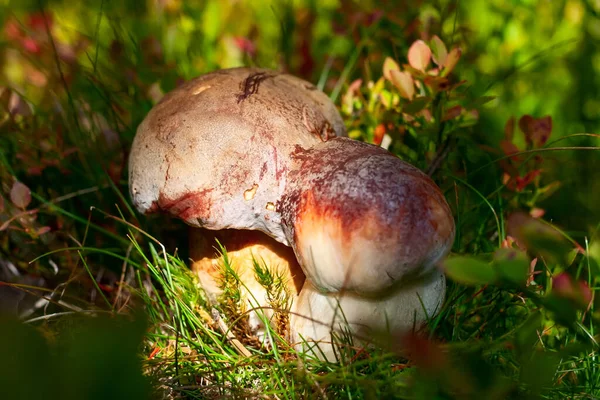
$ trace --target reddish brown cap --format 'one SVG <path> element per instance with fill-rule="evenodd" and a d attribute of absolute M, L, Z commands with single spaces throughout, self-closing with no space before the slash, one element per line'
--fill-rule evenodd
<path fill-rule="evenodd" d="M 455 228 L 451 212 L 445 198 L 432 180 L 419 170 L 379 147 L 343 138 L 336 138 L 307 149 L 297 148 L 293 154 L 298 166 L 290 172 L 288 190 L 278 206 L 286 234 L 308 279 L 320 290 L 331 292 L 346 290 L 365 295 L 377 295 L 413 278 L 429 272 L 438 261 L 448 253 L 453 243 Z"/>

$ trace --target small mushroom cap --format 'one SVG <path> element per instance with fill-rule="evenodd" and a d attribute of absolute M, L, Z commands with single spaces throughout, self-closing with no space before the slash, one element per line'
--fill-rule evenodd
<path fill-rule="evenodd" d="M 416 328 L 439 311 L 445 295 L 445 277 L 440 271 L 434 271 L 423 279 L 404 286 L 390 294 L 379 298 L 362 297 L 349 292 L 337 293 L 325 293 L 320 291 L 307 281 L 304 286 L 290 313 L 291 341 L 298 350 L 308 351 L 319 358 L 324 358 L 331 362 L 335 362 L 336 358 L 332 343 L 332 332 L 339 336 L 349 330 L 353 337 L 354 345 L 363 345 L 378 339 L 385 340 Z"/>
<path fill-rule="evenodd" d="M 367 296 L 378 296 L 383 292 L 428 272 L 450 251 L 454 238 L 454 221 L 446 200 L 434 182 L 421 171 L 379 147 L 343 138 L 336 138 L 307 149 L 297 149 L 293 156 L 299 165 L 290 175 L 288 191 L 278 206 L 289 242 L 291 243 L 307 277 L 317 289 L 331 292 L 350 291 Z"/>
<path fill-rule="evenodd" d="M 345 133 L 342 119 L 328 97 L 309 83 L 297 78 L 270 70 L 253 68 L 237 68 L 214 72 L 189 81 L 165 96 L 148 114 L 139 127 L 132 146 L 129 162 L 129 179 L 131 196 L 136 207 L 142 213 L 166 211 L 193 226 L 216 230 L 229 228 L 261 230 L 283 243 L 287 243 L 274 207 L 285 187 L 291 160 L 288 155 L 296 145 L 305 148 Z"/>

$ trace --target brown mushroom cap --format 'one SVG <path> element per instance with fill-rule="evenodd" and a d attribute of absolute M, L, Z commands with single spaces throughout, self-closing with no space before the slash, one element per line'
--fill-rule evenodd
<path fill-rule="evenodd" d="M 286 234 L 308 279 L 320 290 L 335 292 L 345 290 L 368 296 L 378 296 L 404 282 L 429 272 L 439 260 L 449 252 L 454 239 L 454 221 L 446 200 L 434 182 L 421 171 L 379 147 L 345 138 L 335 138 L 327 142 L 320 143 L 308 149 L 297 148 L 293 157 L 299 165 L 290 172 L 288 190 L 278 206 Z"/>
<path fill-rule="evenodd" d="M 216 230 L 231 228 L 261 230 L 283 243 L 287 241 L 281 230 L 279 216 L 274 211 L 287 182 L 287 173 L 291 166 L 289 155 L 296 146 L 307 148 L 337 135 L 345 134 L 343 121 L 328 97 L 309 83 L 297 78 L 265 69 L 237 68 L 214 72 L 189 81 L 168 94 L 152 109 L 139 127 L 132 146 L 129 163 L 130 192 L 135 206 L 142 214 L 160 210 L 168 212 L 193 226 Z"/>

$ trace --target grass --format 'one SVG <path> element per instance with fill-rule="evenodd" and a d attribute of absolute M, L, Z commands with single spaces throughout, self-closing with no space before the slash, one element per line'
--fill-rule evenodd
<path fill-rule="evenodd" d="M 342 363 L 332 364 L 297 353 L 278 330 L 267 324 L 271 346 L 261 346 L 247 332 L 248 311 L 240 305 L 240 283 L 224 248 L 215 243 L 223 258 L 223 296 L 215 305 L 209 301 L 188 266 L 186 227 L 166 219 L 137 216 L 128 199 L 126 164 L 128 150 L 137 125 L 161 94 L 175 87 L 177 80 L 232 63 L 284 67 L 299 74 L 303 72 L 301 50 L 302 11 L 321 21 L 344 18 L 345 14 L 307 2 L 301 12 L 290 3 L 275 10 L 245 10 L 261 16 L 263 34 L 253 38 L 258 50 L 226 53 L 229 36 L 242 35 L 234 25 L 250 25 L 244 35 L 253 37 L 251 23 L 236 17 L 240 10 L 216 6 L 137 14 L 105 1 L 100 7 L 70 10 L 59 4 L 37 5 L 30 10 L 4 11 L 3 80 L 0 152 L 0 298 L 14 317 L 3 317 L 0 338 L 0 384 L 11 398 L 35 398 L 46 392 L 46 398 L 246 398 L 373 398 L 406 399 L 455 398 L 599 398 L 600 376 L 597 295 L 600 273 L 600 225 L 591 212 L 587 222 L 573 224 L 561 213 L 556 220 L 525 217 L 530 213 L 561 206 L 567 216 L 575 206 L 558 202 L 565 160 L 575 166 L 569 173 L 593 171 L 593 160 L 586 164 L 584 153 L 598 155 L 598 134 L 571 134 L 536 145 L 525 143 L 537 136 L 515 130 L 514 153 L 479 137 L 483 122 L 473 117 L 472 109 L 484 113 L 484 98 L 476 98 L 469 88 L 433 89 L 422 83 L 422 102 L 406 100 L 389 80 L 380 79 L 385 56 L 406 64 L 408 47 L 416 37 L 379 41 L 383 32 L 405 32 L 399 27 L 420 18 L 413 9 L 388 14 L 404 16 L 402 21 L 385 15 L 357 28 L 358 36 L 348 41 L 317 29 L 312 51 L 323 59 L 310 77 L 338 102 L 353 138 L 377 143 L 380 134 L 392 138 L 390 150 L 429 172 L 445 193 L 458 225 L 453 257 L 445 264 L 449 286 L 443 308 L 417 333 L 394 339 L 386 349 L 362 351 L 343 333 L 336 338 Z M 279 280 L 256 259 L 256 274 L 268 289 L 275 310 L 290 306 Z M 196 29 L 189 16 L 224 22 L 220 32 L 213 25 Z M 450 83 L 473 69 L 464 55 Z M 460 115 L 446 120 L 443 116 L 454 106 L 462 106 Z M 329 55 L 333 41 L 346 51 Z M 24 183 L 31 193 L 14 188 L 17 181 Z M 595 198 L 595 184 L 590 181 L 589 198 Z M 295 15 L 300 25 L 285 25 Z M 365 82 L 350 90 L 357 77 Z M 457 15 L 446 16 L 456 27 Z M 538 174 L 526 183 L 528 173 Z"/>

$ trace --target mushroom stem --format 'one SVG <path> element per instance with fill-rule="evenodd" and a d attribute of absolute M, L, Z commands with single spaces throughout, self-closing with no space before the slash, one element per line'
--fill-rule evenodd
<path fill-rule="evenodd" d="M 422 322 L 435 315 L 439 310 L 445 296 L 445 279 L 443 274 L 437 271 L 421 279 L 412 282 L 384 296 L 378 297 L 370 297 L 360 296 L 347 291 L 339 292 L 321 292 L 307 280 L 297 301 L 292 307 L 290 319 L 291 330 L 291 341 L 299 350 L 319 358 L 324 358 L 331 362 L 335 362 L 340 353 L 344 353 L 346 344 L 361 347 L 375 343 L 383 346 L 400 333 L 419 328 Z M 352 340 L 348 342 L 340 339 L 348 331 L 352 334 Z"/>

